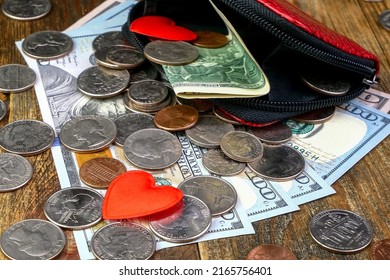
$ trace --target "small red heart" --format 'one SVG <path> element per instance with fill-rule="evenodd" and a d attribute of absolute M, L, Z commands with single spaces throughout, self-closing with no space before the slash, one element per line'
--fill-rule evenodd
<path fill-rule="evenodd" d="M 194 32 L 184 27 L 176 25 L 176 24 L 173 20 L 163 16 L 144 16 L 134 20 L 131 24 L 129 28 L 132 32 L 160 39 L 178 41 L 192 41 L 197 38 L 197 34 Z"/>
<path fill-rule="evenodd" d="M 182 201 L 183 195 L 182 191 L 172 186 L 156 186 L 154 177 L 149 172 L 138 170 L 131 170 L 120 175 L 110 183 L 103 201 L 102 211 L 103 219 L 127 219 L 141 217 L 157 213 L 170 208 Z"/>

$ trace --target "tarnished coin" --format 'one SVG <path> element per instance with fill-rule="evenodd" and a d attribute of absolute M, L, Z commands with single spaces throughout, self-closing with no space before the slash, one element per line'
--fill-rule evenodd
<path fill-rule="evenodd" d="M 45 203 L 44 206 L 44 214 L 53 223 L 63 228 L 67 228 L 76 230 L 88 228 L 100 222 L 102 218 L 102 210 L 103 196 L 93 189 L 86 187 L 69 187 L 60 190 L 51 195 Z"/>
<path fill-rule="evenodd" d="M 230 123 L 234 125 L 242 125 L 241 123 L 231 117 L 230 115 L 226 114 L 226 112 L 219 108 L 215 106 L 213 108 L 213 112 L 215 116 L 216 116 L 223 121 Z"/>
<path fill-rule="evenodd" d="M 149 224 L 152 232 L 162 239 L 174 243 L 183 243 L 192 241 L 199 238 L 207 232 L 211 224 L 212 216 L 210 210 L 204 202 L 198 198 L 188 195 L 183 195 L 183 200 L 174 207 L 151 216 Z"/>
<path fill-rule="evenodd" d="M 366 219 L 351 211 L 338 209 L 331 209 L 329 210 L 323 211 L 313 216 L 310 221 L 309 230 L 312 237 L 319 245 L 331 251 L 339 253 L 355 253 L 364 249 L 371 243 L 373 236 L 373 229 Z"/>
<path fill-rule="evenodd" d="M 221 139 L 220 146 L 222 152 L 230 158 L 237 161 L 247 163 L 251 162 L 258 161 L 262 158 L 264 149 L 262 143 L 257 137 L 250 133 L 243 131 L 232 131 L 223 135 Z"/>
<path fill-rule="evenodd" d="M 193 107 L 198 110 L 197 111 L 201 113 L 206 112 L 212 110 L 214 105 L 209 100 L 205 99 L 186 99 L 181 97 L 177 97 L 178 104 L 184 105 L 188 105 Z"/>
<path fill-rule="evenodd" d="M 130 84 L 141 81 L 146 80 L 157 80 L 159 76 L 159 74 L 157 70 L 150 62 L 146 61 L 142 64 L 142 65 L 134 69 L 131 69 L 130 76 Z"/>
<path fill-rule="evenodd" d="M 120 116 L 114 120 L 117 128 L 117 134 L 115 140 L 115 144 L 122 147 L 126 139 L 130 135 L 135 132 L 145 128 L 155 128 L 154 119 L 153 115 L 142 113 L 129 113 Z"/>
<path fill-rule="evenodd" d="M 171 41 L 155 40 L 147 43 L 144 49 L 144 54 L 147 59 L 158 64 L 167 65 L 181 65 L 188 64 L 194 61 L 198 58 L 198 51 L 195 46 L 189 43 L 182 41 Z"/>
<path fill-rule="evenodd" d="M 248 254 L 246 258 L 248 260 L 297 260 L 296 256 L 295 255 L 292 251 L 285 247 L 280 245 L 274 244 L 263 244 L 253 248 Z"/>
<path fill-rule="evenodd" d="M 205 175 L 201 176 L 197 176 L 186 179 L 179 184 L 178 187 L 184 194 L 190 195 L 196 197 L 205 202 L 207 206 L 210 210 L 212 216 L 216 216 L 221 215 L 229 211 L 236 205 L 237 199 L 237 195 L 236 191 L 232 185 L 227 181 L 221 178 L 214 176 L 210 176 Z"/>
<path fill-rule="evenodd" d="M 253 162 L 247 164 L 249 168 L 260 176 L 270 180 L 277 181 L 285 181 L 290 180 L 294 178 L 301 173 L 302 173 L 305 167 L 305 160 L 301 153 L 290 147 L 282 145 L 264 145 L 264 150 L 262 158 L 260 160 Z"/>
<path fill-rule="evenodd" d="M 65 123 L 60 129 L 59 138 L 63 145 L 69 149 L 81 153 L 88 153 L 102 150 L 108 147 L 115 139 L 117 132 L 116 126 L 113 120 L 112 120 L 107 117 L 95 115 L 84 115 L 74 117 Z"/>
<path fill-rule="evenodd" d="M 37 120 L 20 120 L 9 123 L 0 130 L 0 146 L 5 150 L 9 152 L 25 156 L 35 155 L 44 152 L 50 148 L 54 141 L 55 134 L 54 130 L 51 126 L 44 122 Z"/>
<path fill-rule="evenodd" d="M 221 149 L 210 149 L 203 155 L 202 159 L 202 163 L 205 168 L 210 172 L 217 175 L 224 176 L 233 176 L 238 174 L 242 172 L 246 167 L 246 163 L 239 162 L 231 159 L 224 154 Z"/>
<path fill-rule="evenodd" d="M 1 120 L 6 116 L 7 112 L 7 108 L 4 102 L 0 99 L 0 120 Z"/>
<path fill-rule="evenodd" d="M 146 109 L 150 108 L 154 108 L 166 100 L 169 95 L 169 90 L 167 86 L 163 83 L 159 81 L 153 80 L 145 80 L 133 84 L 129 87 L 128 92 L 128 96 L 133 104 Z"/>
<path fill-rule="evenodd" d="M 292 131 L 290 127 L 286 124 L 283 122 L 278 122 L 270 125 L 259 127 L 250 127 L 250 132 L 260 139 L 260 141 L 266 144 L 281 144 L 287 142 L 292 136 Z"/>
<path fill-rule="evenodd" d="M 113 222 L 115 223 L 110 223 L 102 227 L 94 233 L 91 239 L 91 250 L 95 257 L 101 260 L 147 260 L 153 255 L 156 249 L 156 240 L 153 234 L 145 226 L 131 222 Z"/>
<path fill-rule="evenodd" d="M 195 46 L 207 48 L 220 48 L 226 45 L 229 41 L 227 37 L 223 34 L 218 32 L 212 31 L 203 30 L 194 32 L 197 34 L 197 39 L 192 42 Z"/>
<path fill-rule="evenodd" d="M 133 133 L 126 139 L 123 146 L 125 157 L 133 164 L 141 169 L 152 170 L 157 170 L 166 168 L 176 163 L 182 154 L 182 148 L 178 139 L 171 133 L 161 129 L 155 128 L 146 128 Z"/>
<path fill-rule="evenodd" d="M 157 127 L 165 130 L 174 132 L 175 131 L 182 131 L 190 128 L 194 126 L 197 122 L 199 117 L 199 113 L 194 107 L 187 105 L 172 105 L 164 108 L 160 110 L 156 113 L 154 118 L 154 122 Z"/>
<path fill-rule="evenodd" d="M 23 40 L 22 45 L 22 49 L 25 54 L 35 59 L 48 60 L 59 58 L 64 56 L 68 54 L 72 51 L 73 47 L 73 42 L 72 38 L 65 34 L 59 31 L 49 30 L 44 30 L 29 35 Z"/>
<path fill-rule="evenodd" d="M 107 56 L 107 61 L 118 66 L 123 69 L 133 69 L 143 64 L 145 60 L 145 56 L 140 52 L 134 49 L 128 48 L 123 48 L 125 47 L 120 48 L 116 47 L 118 48 L 113 48 L 109 51 L 107 53 L 106 58 Z"/>
<path fill-rule="evenodd" d="M 5 192 L 14 190 L 18 189 L 22 187 L 28 183 L 32 177 L 33 173 L 33 168 L 31 164 L 28 160 L 23 157 L 19 155 L 8 153 L 0 153 L 0 192 Z"/>
<path fill-rule="evenodd" d="M 185 134 L 191 142 L 200 147 L 207 148 L 219 148 L 220 142 L 223 135 L 227 133 L 236 130 L 232 124 L 222 121 L 218 117 L 209 115 L 203 115 L 199 117 L 197 123 L 192 127 L 185 130 Z"/>
<path fill-rule="evenodd" d="M 83 93 L 89 96 L 97 98 L 106 98 L 114 96 L 119 94 L 123 92 L 127 87 L 130 81 L 130 75 L 128 71 L 123 69 L 121 70 L 116 70 L 98 66 L 93 66 L 86 69 L 80 73 L 77 79 L 77 85 L 79 90 Z"/>
<path fill-rule="evenodd" d="M 94 38 L 92 42 L 92 47 L 94 51 L 104 48 L 116 45 L 126 45 L 135 49 L 135 47 L 130 45 L 128 41 L 126 40 L 121 31 L 110 31 L 101 34 Z"/>
<path fill-rule="evenodd" d="M 104 157 L 99 157 L 97 158 L 93 158 L 85 162 L 80 166 L 79 173 L 80 179 L 86 184 L 91 187 L 96 188 L 103 189 L 108 188 L 109 184 L 118 176 L 123 173 L 127 171 L 126 166 L 119 160 L 114 158 Z"/>
<path fill-rule="evenodd" d="M 306 113 L 293 117 L 294 120 L 300 122 L 308 123 L 313 124 L 317 124 L 326 122 L 334 116 L 336 109 L 335 105 L 331 107 L 328 107 L 315 110 Z"/>
<path fill-rule="evenodd" d="M 4 0 L 2 6 L 2 12 L 8 17 L 17 20 L 25 21 L 38 19 L 43 17 L 49 13 L 51 9 L 52 5 L 50 0 L 32 0 L 28 1 L 24 0 Z"/>
<path fill-rule="evenodd" d="M 8 258 L 16 260 L 47 260 L 52 259 L 59 255 L 65 247 L 66 241 L 66 237 L 62 229 L 56 225 L 48 221 L 39 219 L 26 219 L 28 220 L 23 220 L 12 225 L 4 231 L 1 237 L 1 249 Z"/>
<path fill-rule="evenodd" d="M 5 92 L 11 92 L 16 93 L 25 91 L 29 89 L 34 86 L 36 79 L 36 73 L 30 67 L 18 64 L 7 64 L 9 65 L 4 65 L 0 67 L 0 91 Z"/>
<path fill-rule="evenodd" d="M 381 13 L 380 14 L 378 20 L 379 18 L 379 22 L 384 29 L 389 30 L 390 30 L 390 10 L 386 10 Z"/>
<path fill-rule="evenodd" d="M 381 240 L 378 240 L 373 242 L 371 248 L 371 258 L 374 260 L 390 260 L 390 239 L 385 239 Z"/>

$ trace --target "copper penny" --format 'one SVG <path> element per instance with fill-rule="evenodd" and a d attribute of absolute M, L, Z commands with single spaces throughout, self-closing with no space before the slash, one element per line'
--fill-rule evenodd
<path fill-rule="evenodd" d="M 121 174 L 127 171 L 126 166 L 120 161 L 114 158 L 104 157 L 100 157 L 98 158 L 93 158 L 89 160 L 82 164 L 79 171 L 80 179 L 86 184 L 94 188 L 104 189 L 108 187 L 112 180 Z"/>
<path fill-rule="evenodd" d="M 220 48 L 226 45 L 229 41 L 227 37 L 223 34 L 218 32 L 210 31 L 198 31 L 194 32 L 196 33 L 198 37 L 197 38 L 193 43 L 195 46 L 207 48 Z"/>
<path fill-rule="evenodd" d="M 199 113 L 194 107 L 187 105 L 172 105 L 164 108 L 160 110 L 155 114 L 154 121 L 156 127 L 160 128 L 167 131 L 181 131 L 193 127 L 197 122 L 199 117 Z"/>
<path fill-rule="evenodd" d="M 279 245 L 273 244 L 265 244 L 254 247 L 250 252 L 249 252 L 246 258 L 248 260 L 297 260 L 296 256 L 290 250 L 285 247 Z"/>
<path fill-rule="evenodd" d="M 390 239 L 385 239 L 381 240 L 373 242 L 371 249 L 371 258 L 374 260 L 390 260 Z"/>

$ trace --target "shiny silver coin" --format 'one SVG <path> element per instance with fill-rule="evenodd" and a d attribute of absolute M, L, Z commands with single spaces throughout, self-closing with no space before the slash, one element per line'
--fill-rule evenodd
<path fill-rule="evenodd" d="M 25 54 L 35 59 L 48 60 L 59 58 L 65 56 L 71 52 L 73 48 L 73 42 L 72 38 L 65 34 L 61 32 L 52 30 L 47 30 L 43 31 L 39 31 L 29 35 L 23 40 L 22 45 L 22 49 Z"/>
<path fill-rule="evenodd" d="M 86 115 L 74 117 L 65 123 L 60 129 L 59 138 L 63 145 L 67 148 L 76 152 L 83 153 L 88 153 L 102 150 L 108 147 L 115 139 L 117 132 L 116 126 L 113 120 L 112 120 L 107 117 L 95 115 Z"/>
<path fill-rule="evenodd" d="M 130 113 L 117 117 L 114 121 L 117 127 L 117 135 L 115 139 L 115 145 L 123 146 L 126 139 L 129 136 L 133 133 L 142 129 L 149 128 L 156 128 L 154 124 L 154 118 L 152 115 L 143 113 Z"/>
<path fill-rule="evenodd" d="M 239 162 L 231 159 L 224 154 L 221 149 L 210 149 L 203 155 L 202 160 L 203 165 L 210 173 L 222 176 L 233 176 L 238 174 L 242 172 L 246 167 L 246 163 Z"/>
<path fill-rule="evenodd" d="M 312 237 L 319 245 L 331 251 L 339 253 L 355 253 L 360 251 L 367 247 L 371 243 L 373 236 L 373 229 L 366 219 L 353 212 L 339 209 L 331 209 L 318 213 L 311 218 L 309 226 L 309 230 Z"/>
<path fill-rule="evenodd" d="M 159 74 L 156 69 L 152 64 L 147 61 L 145 61 L 142 65 L 134 69 L 131 69 L 130 76 L 130 84 L 141 81 L 146 80 L 157 80 L 159 76 Z"/>
<path fill-rule="evenodd" d="M 5 151 L 25 156 L 35 155 L 44 152 L 50 148 L 54 141 L 55 134 L 54 130 L 51 126 L 44 122 L 36 120 L 20 120 L 9 123 L 0 130 L 0 145 Z"/>
<path fill-rule="evenodd" d="M 296 121 L 305 123 L 316 124 L 323 123 L 331 119 L 334 116 L 336 109 L 335 105 L 331 107 L 328 107 L 315 110 L 296 116 L 292 118 L 292 119 Z"/>
<path fill-rule="evenodd" d="M 91 227 L 101 221 L 102 217 L 102 210 L 103 196 L 96 191 L 88 187 L 70 187 L 60 190 L 51 195 L 44 204 L 44 214 L 49 220 L 60 227 L 77 230 Z"/>
<path fill-rule="evenodd" d="M 183 65 L 188 64 L 194 61 L 198 58 L 198 51 L 196 47 L 189 43 L 182 41 L 171 41 L 155 40 L 147 43 L 144 49 L 144 54 L 147 59 L 158 64 L 167 65 Z"/>
<path fill-rule="evenodd" d="M 107 52 L 106 57 L 108 62 L 117 65 L 123 69 L 133 69 L 143 64 L 145 60 L 145 56 L 140 52 L 134 49 L 121 47 L 123 48 L 113 48 L 109 51 Z"/>
<path fill-rule="evenodd" d="M 218 117 L 210 115 L 200 115 L 197 124 L 189 129 L 185 129 L 185 133 L 188 139 L 194 144 L 200 147 L 207 148 L 219 148 L 222 137 L 227 133 L 236 130 L 232 124 L 222 121 Z"/>
<path fill-rule="evenodd" d="M 32 0 L 28 1 L 24 0 L 4 0 L 2 6 L 2 12 L 8 17 L 17 20 L 25 21 L 30 20 L 35 20 L 43 17 L 47 15 L 50 11 L 52 6 L 50 0 Z"/>
<path fill-rule="evenodd" d="M 80 73 L 77 79 L 77 86 L 80 91 L 88 96 L 98 98 L 106 98 L 118 95 L 124 91 L 127 87 L 130 81 L 130 73 L 126 70 L 116 70 L 98 66 L 94 66 L 86 69 Z"/>
<path fill-rule="evenodd" d="M 282 145 L 264 145 L 264 150 L 262 158 L 260 160 L 253 162 L 247 164 L 249 168 L 260 176 L 273 181 L 286 181 L 290 180 L 294 178 L 301 173 L 302 173 L 305 167 L 305 161 L 301 153 L 290 147 Z"/>
<path fill-rule="evenodd" d="M 32 177 L 33 173 L 33 168 L 31 164 L 28 160 L 23 157 L 19 155 L 8 153 L 0 153 L 0 192 L 4 192 L 11 191 L 18 189 L 22 187 L 28 183 Z"/>
<path fill-rule="evenodd" d="M 28 220 L 23 220 L 12 225 L 3 232 L 0 242 L 1 249 L 8 258 L 16 260 L 47 260 L 52 259 L 59 255 L 65 247 L 66 241 L 66 236 L 61 228 L 48 221 L 39 219 L 26 219 Z"/>
<path fill-rule="evenodd" d="M 211 225 L 212 217 L 210 210 L 204 202 L 198 198 L 188 195 L 184 195 L 182 201 L 173 207 L 165 211 L 163 211 L 154 215 L 150 216 L 149 226 L 153 233 L 165 241 L 176 243 L 183 243 L 192 241 L 197 239 L 204 235 Z"/>
<path fill-rule="evenodd" d="M 130 100 L 134 105 L 138 105 L 142 108 L 147 108 L 152 107 L 154 108 L 163 102 L 168 98 L 169 94 L 169 90 L 167 86 L 163 83 L 159 81 L 153 80 L 145 80 L 133 84 L 130 86 L 127 93 Z"/>
<path fill-rule="evenodd" d="M 268 144 L 281 144 L 286 142 L 291 139 L 292 135 L 292 131 L 290 127 L 286 124 L 282 122 L 278 122 L 273 124 L 265 126 L 259 127 L 250 127 L 250 132 L 254 134 L 257 138 L 259 138 L 261 142 Z"/>
<path fill-rule="evenodd" d="M 0 99 L 0 120 L 2 120 L 7 114 L 7 108 L 4 102 Z"/>
<path fill-rule="evenodd" d="M 222 139 L 221 137 L 220 147 L 223 153 L 230 158 L 237 161 L 247 163 L 256 161 L 260 160 L 263 155 L 263 145 L 257 137 L 250 133 L 243 131 L 232 131 L 223 135 Z"/>
<path fill-rule="evenodd" d="M 114 45 L 112 46 L 102 47 L 94 51 L 94 59 L 97 65 L 112 69 L 123 69 L 120 65 L 114 64 L 112 63 L 107 60 L 107 53 L 114 48 L 120 47 L 124 47 L 126 45 Z M 129 48 L 133 49 L 134 48 L 128 47 Z"/>
<path fill-rule="evenodd" d="M 16 93 L 25 91 L 33 87 L 35 83 L 36 79 L 36 73 L 30 67 L 18 64 L 7 64 L 9 65 L 4 65 L 0 67 L 0 91 L 5 92 L 11 92 Z"/>
<path fill-rule="evenodd" d="M 95 257 L 101 260 L 147 260 L 153 255 L 156 249 L 156 240 L 153 234 L 145 226 L 131 222 L 113 222 L 115 223 L 110 223 L 102 227 L 94 233 L 91 239 L 91 250 Z"/>
<path fill-rule="evenodd" d="M 133 133 L 127 137 L 123 145 L 125 157 L 133 164 L 141 169 L 152 170 L 158 170 L 167 168 L 176 163 L 182 154 L 182 148 L 178 139 L 171 133 L 161 129 L 155 128 L 145 128 L 147 129 L 142 129 Z"/>
<path fill-rule="evenodd" d="M 390 30 L 390 10 L 384 10 L 379 16 L 379 22 L 384 29 L 389 30 Z"/>
<path fill-rule="evenodd" d="M 122 32 L 118 31 L 110 31 L 101 34 L 94 38 L 92 42 L 92 47 L 94 51 L 104 48 L 105 48 L 117 45 L 125 45 L 135 49 L 135 47 L 130 45 L 128 41 L 123 36 Z"/>
<path fill-rule="evenodd" d="M 237 200 L 237 195 L 236 191 L 232 185 L 224 179 L 214 176 L 209 176 L 205 175 L 203 176 L 197 176 L 186 179 L 179 184 L 177 188 L 181 190 L 184 194 L 193 196 L 198 198 L 204 202 L 210 210 L 212 216 L 216 216 L 224 214 L 233 209 L 236 204 Z"/>

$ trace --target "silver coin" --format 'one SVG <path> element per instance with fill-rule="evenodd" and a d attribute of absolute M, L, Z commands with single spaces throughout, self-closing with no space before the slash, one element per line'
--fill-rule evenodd
<path fill-rule="evenodd" d="M 92 47 L 94 51 L 104 48 L 109 47 L 116 45 L 126 45 L 130 47 L 134 48 L 134 46 L 131 46 L 127 40 L 123 36 L 122 32 L 118 31 L 110 31 L 101 34 L 94 38 L 92 42 Z"/>
<path fill-rule="evenodd" d="M 373 236 L 373 229 L 366 219 L 353 212 L 339 209 L 331 209 L 318 213 L 311 218 L 309 226 L 309 230 L 312 237 L 319 245 L 331 251 L 339 253 L 355 253 L 360 251 L 367 247 L 371 243 Z"/>
<path fill-rule="evenodd" d="M 150 217 L 149 225 L 152 232 L 162 239 L 174 243 L 183 243 L 192 241 L 197 239 L 206 233 L 210 226 L 211 225 L 212 217 L 210 210 L 204 202 L 198 198 L 188 195 L 183 195 L 183 199 L 181 202 L 167 210 L 151 216 Z"/>
<path fill-rule="evenodd" d="M 218 117 L 210 115 L 200 115 L 197 124 L 189 129 L 184 130 L 187 137 L 191 142 L 200 147 L 207 148 L 219 148 L 222 137 L 227 133 L 236 130 L 232 124 L 222 121 Z"/>
<path fill-rule="evenodd" d="M 134 50 L 134 48 L 126 45 L 109 45 L 111 46 L 101 47 L 99 48 L 94 51 L 94 59 L 97 65 L 98 65 L 112 69 L 125 69 L 125 67 L 120 66 L 120 65 L 109 62 L 107 58 L 107 54 L 112 50 L 118 49 L 119 48 L 124 49 L 122 48 L 127 48 L 133 50 Z"/>
<path fill-rule="evenodd" d="M 49 30 L 41 31 L 29 35 L 23 40 L 22 45 L 22 49 L 25 54 L 35 59 L 48 60 L 59 58 L 64 56 L 68 54 L 72 51 L 73 47 L 73 42 L 72 38 L 65 34 L 59 31 Z"/>
<path fill-rule="evenodd" d="M 134 69 L 131 69 L 130 76 L 130 84 L 141 81 L 146 80 L 156 80 L 160 76 L 159 75 L 156 68 L 150 63 L 146 61 L 142 64 L 142 65 Z"/>
<path fill-rule="evenodd" d="M 77 230 L 91 227 L 101 221 L 102 217 L 102 210 L 103 196 L 96 191 L 88 187 L 69 187 L 60 190 L 51 195 L 44 204 L 44 214 L 49 220 L 60 227 Z"/>
<path fill-rule="evenodd" d="M 145 45 L 144 50 L 144 54 L 147 59 L 158 64 L 167 65 L 181 65 L 188 64 L 194 61 L 198 58 L 198 52 L 197 48 L 189 43 L 182 41 L 172 41 L 157 40 L 149 42 Z"/>
<path fill-rule="evenodd" d="M 133 164 L 141 169 L 152 170 L 157 170 L 166 168 L 176 163 L 182 154 L 182 148 L 178 139 L 171 133 L 161 129 L 155 128 L 146 128 L 135 132 L 126 138 L 123 146 L 125 157 Z"/>
<path fill-rule="evenodd" d="M 33 20 L 41 18 L 48 14 L 50 11 L 52 6 L 50 0 L 32 0 L 28 1 L 24 0 L 4 0 L 2 6 L 2 12 L 8 17 L 17 20 Z"/>
<path fill-rule="evenodd" d="M 292 136 L 292 131 L 290 127 L 286 124 L 282 122 L 278 122 L 273 124 L 265 126 L 259 127 L 250 127 L 250 132 L 254 134 L 257 137 L 264 143 L 269 144 L 281 144 L 287 142 Z"/>
<path fill-rule="evenodd" d="M 1 249 L 8 258 L 16 260 L 47 260 L 52 259 L 59 255 L 65 247 L 66 241 L 66 236 L 61 228 L 48 221 L 39 219 L 26 219 L 28 220 L 23 220 L 12 225 L 4 231 L 1 237 Z"/>
<path fill-rule="evenodd" d="M 389 30 L 390 30 L 390 10 L 386 10 L 382 12 L 379 16 L 379 22 L 384 29 Z"/>
<path fill-rule="evenodd" d="M 11 191 L 18 189 L 22 187 L 28 183 L 32 177 L 33 173 L 33 168 L 31 164 L 28 160 L 23 157 L 19 155 L 8 153 L 0 153 L 0 192 L 4 192 Z"/>
<path fill-rule="evenodd" d="M 115 139 L 117 132 L 116 126 L 113 120 L 112 120 L 107 117 L 96 115 L 85 115 L 83 116 L 78 116 L 74 117 L 65 123 L 60 129 L 59 138 L 63 145 L 69 149 L 81 153 L 88 153 L 102 150 L 108 147 Z"/>
<path fill-rule="evenodd" d="M 165 99 L 166 100 L 169 94 L 169 90 L 167 86 L 163 83 L 155 80 L 145 80 L 133 84 L 129 87 L 128 92 L 128 96 L 133 104 L 143 107 L 155 107 L 162 103 Z"/>
<path fill-rule="evenodd" d="M 220 147 L 223 153 L 232 159 L 240 162 L 244 162 L 248 163 L 260 160 L 263 155 L 263 145 L 257 137 L 250 133 L 243 131 L 232 131 L 223 135 L 222 139 L 221 137 Z"/>
<path fill-rule="evenodd" d="M 145 60 L 145 56 L 140 52 L 134 49 L 128 48 L 120 48 L 116 47 L 118 48 L 113 48 L 107 52 L 106 59 L 107 57 L 107 61 L 113 64 L 117 65 L 123 69 L 133 69 L 143 64 Z"/>
<path fill-rule="evenodd" d="M 0 131 L 0 146 L 8 152 L 17 154 L 25 156 L 35 155 L 45 151 L 50 148 L 54 141 L 55 134 L 54 130 L 51 126 L 44 122 L 36 120 L 21 120 L 17 121 L 14 121 L 10 123 L 3 127 Z"/>
<path fill-rule="evenodd" d="M 153 255 L 156 249 L 156 240 L 153 234 L 145 226 L 131 222 L 113 222 L 115 223 L 110 223 L 102 227 L 94 233 L 91 239 L 91 249 L 94 256 L 101 260 L 147 260 Z"/>
<path fill-rule="evenodd" d="M 130 73 L 126 70 L 116 70 L 98 66 L 94 66 L 86 69 L 80 73 L 77 79 L 77 86 L 80 91 L 88 96 L 98 98 L 105 98 L 112 97 L 121 93 L 126 89 L 130 81 Z"/>
<path fill-rule="evenodd" d="M 293 179 L 303 171 L 305 166 L 305 161 L 301 153 L 290 147 L 282 145 L 264 145 L 264 150 L 262 158 L 259 161 L 251 162 L 247 164 L 249 168 L 260 176 L 270 180 L 277 181 L 285 181 Z"/>
<path fill-rule="evenodd" d="M 238 174 L 242 172 L 246 167 L 246 163 L 239 162 L 231 159 L 224 154 L 221 149 L 210 149 L 203 155 L 202 159 L 202 163 L 205 168 L 210 172 L 217 175 L 224 176 L 233 176 Z"/>
<path fill-rule="evenodd" d="M 212 216 L 216 216 L 224 214 L 233 209 L 236 204 L 237 200 L 237 194 L 235 189 L 230 183 L 223 179 L 215 176 L 210 176 L 204 175 L 202 176 L 197 176 L 186 179 L 179 184 L 177 188 L 181 190 L 184 194 L 193 196 L 198 198 L 206 204 L 210 211 Z"/>
<path fill-rule="evenodd" d="M 145 128 L 156 128 L 154 124 L 154 117 L 151 115 L 143 113 L 130 113 L 117 117 L 114 121 L 117 127 L 117 135 L 115 139 L 115 145 L 123 146 L 126 139 L 130 135 L 135 132 Z"/>
<path fill-rule="evenodd" d="M 0 120 L 1 120 L 6 116 L 7 112 L 7 108 L 4 102 L 0 99 Z"/>
<path fill-rule="evenodd" d="M 9 65 L 4 65 L 0 67 L 0 91 L 5 92 L 11 92 L 16 93 L 25 91 L 33 87 L 35 83 L 36 79 L 36 73 L 30 67 L 18 64 L 7 64 Z"/>

